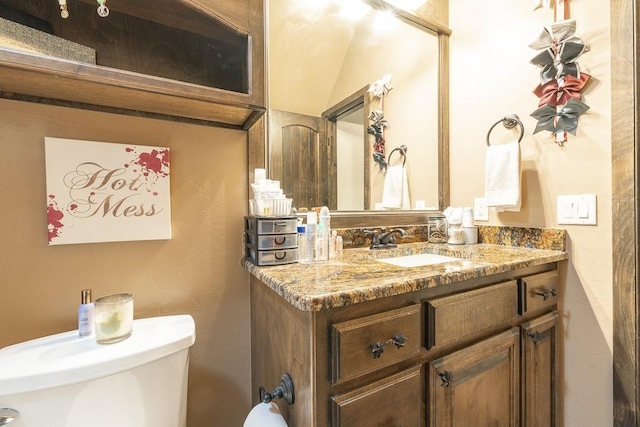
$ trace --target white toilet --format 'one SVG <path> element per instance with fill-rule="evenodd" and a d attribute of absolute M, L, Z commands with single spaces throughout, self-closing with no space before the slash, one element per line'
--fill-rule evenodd
<path fill-rule="evenodd" d="M 97 344 L 94 337 L 79 338 L 76 330 L 33 340 L 0 349 L 0 426 L 23 427 L 186 427 L 186 413 L 189 348 L 195 341 L 195 326 L 193 318 L 187 314 L 134 320 L 132 335 L 124 341 L 106 345 Z"/>

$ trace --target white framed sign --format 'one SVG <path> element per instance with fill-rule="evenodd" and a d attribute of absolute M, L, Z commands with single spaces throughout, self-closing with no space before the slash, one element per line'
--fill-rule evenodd
<path fill-rule="evenodd" d="M 170 176 L 169 148 L 45 137 L 48 240 L 50 245 L 104 242 L 171 239 Z"/>

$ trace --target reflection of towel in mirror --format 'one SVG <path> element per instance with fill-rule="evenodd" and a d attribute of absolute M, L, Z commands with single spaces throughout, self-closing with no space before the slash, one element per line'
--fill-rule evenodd
<path fill-rule="evenodd" d="M 518 140 L 511 143 L 498 145 L 491 145 L 487 149 L 485 168 L 485 192 L 486 206 L 493 207 L 498 211 L 520 211 L 521 203 L 521 181 L 520 148 Z"/>
<path fill-rule="evenodd" d="M 382 204 L 385 209 L 410 209 L 411 206 L 409 196 L 408 181 L 405 167 L 402 165 L 397 165 L 393 166 L 389 166 L 386 172 L 383 191 Z"/>

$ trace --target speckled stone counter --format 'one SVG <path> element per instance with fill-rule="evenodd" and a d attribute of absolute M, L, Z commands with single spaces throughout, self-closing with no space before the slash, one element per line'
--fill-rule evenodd
<path fill-rule="evenodd" d="M 342 256 L 318 264 L 291 264 L 278 266 L 258 267 L 243 259 L 243 264 L 248 271 L 298 309 L 306 311 L 319 311 L 406 293 L 533 266 L 565 260 L 569 257 L 566 252 L 559 250 L 538 249 L 491 244 L 455 245 L 428 243 L 407 243 L 390 250 L 372 250 L 361 248 L 345 250 Z M 461 258 L 455 261 L 416 267 L 400 267 L 377 260 L 379 259 L 420 253 L 431 253 Z"/>

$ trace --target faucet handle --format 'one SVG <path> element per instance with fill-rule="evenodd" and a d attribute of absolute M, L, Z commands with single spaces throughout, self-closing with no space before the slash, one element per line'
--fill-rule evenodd
<path fill-rule="evenodd" d="M 379 246 L 380 242 L 379 240 L 380 238 L 380 234 L 379 236 L 378 230 L 373 230 L 367 229 L 369 230 L 364 230 L 365 234 L 368 235 L 372 236 L 372 240 L 371 242 L 370 249 L 372 249 L 375 247 Z"/>

